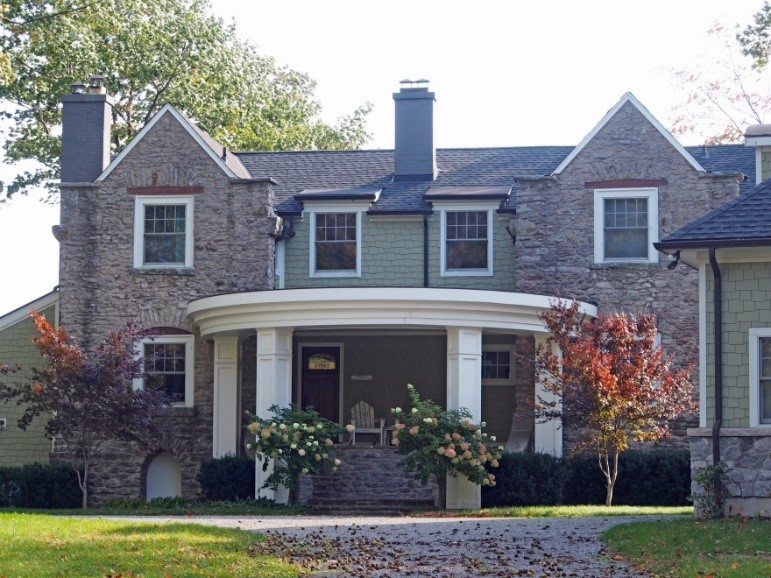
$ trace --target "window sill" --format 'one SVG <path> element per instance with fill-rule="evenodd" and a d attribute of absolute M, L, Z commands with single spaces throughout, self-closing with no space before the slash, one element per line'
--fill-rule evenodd
<path fill-rule="evenodd" d="M 144 267 L 134 267 L 133 271 L 139 274 L 146 275 L 162 275 L 185 276 L 194 276 L 195 272 L 195 269 L 190 267 L 161 267 L 148 266 Z"/>
<path fill-rule="evenodd" d="M 198 416 L 198 409 L 194 406 L 190 407 L 180 405 L 166 406 L 157 411 L 157 417 L 172 418 L 178 417 L 191 418 Z"/>
<path fill-rule="evenodd" d="M 607 261 L 600 263 L 594 263 L 590 264 L 590 269 L 607 269 L 630 268 L 628 267 L 637 268 L 648 268 L 660 265 L 658 261 Z"/>
<path fill-rule="evenodd" d="M 447 270 L 441 272 L 441 277 L 493 277 L 493 272 L 486 270 Z"/>
<path fill-rule="evenodd" d="M 342 271 L 338 272 L 316 272 L 310 274 L 310 278 L 318 279 L 331 278 L 356 278 L 361 277 L 361 273 L 354 271 Z"/>

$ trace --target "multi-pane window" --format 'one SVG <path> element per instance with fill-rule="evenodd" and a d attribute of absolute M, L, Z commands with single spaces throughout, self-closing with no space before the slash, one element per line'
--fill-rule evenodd
<path fill-rule="evenodd" d="M 319 272 L 352 271 L 357 271 L 357 213 L 315 213 L 315 271 Z"/>
<path fill-rule="evenodd" d="M 475 270 L 488 268 L 488 211 L 447 211 L 445 223 L 445 270 Z"/>
<path fill-rule="evenodd" d="M 647 259 L 648 253 L 648 198 L 605 198 L 604 203 L 604 255 L 606 259 Z"/>
<path fill-rule="evenodd" d="M 507 350 L 505 351 L 483 351 L 482 356 L 482 378 L 483 382 L 487 380 L 504 380 L 509 381 L 511 372 L 511 352 Z"/>
<path fill-rule="evenodd" d="M 654 188 L 626 188 L 624 189 L 595 189 L 594 194 L 594 263 L 615 262 L 658 262 L 658 254 L 653 245 L 658 241 L 658 190 Z"/>
<path fill-rule="evenodd" d="M 193 195 L 146 196 L 138 195 L 135 199 L 134 240 L 134 268 L 165 268 L 169 269 L 188 268 L 193 267 Z"/>
<path fill-rule="evenodd" d="M 759 413 L 759 423 L 767 424 L 771 424 L 771 337 L 761 337 L 759 346 L 760 352 L 758 374 L 759 401 L 758 405 Z"/>
<path fill-rule="evenodd" d="M 145 205 L 144 210 L 144 252 L 143 263 L 148 264 L 184 264 L 186 249 L 186 205 Z"/>
<path fill-rule="evenodd" d="M 169 403 L 185 403 L 186 381 L 186 343 L 144 343 L 145 371 L 150 382 L 163 390 Z"/>

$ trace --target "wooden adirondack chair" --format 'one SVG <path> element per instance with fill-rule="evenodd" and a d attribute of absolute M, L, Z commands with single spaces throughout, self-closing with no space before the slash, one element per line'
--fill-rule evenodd
<path fill-rule="evenodd" d="M 376 434 L 378 443 L 382 446 L 384 445 L 385 429 L 385 420 L 381 418 L 376 421 L 374 415 L 374 409 L 367 403 L 363 401 L 358 401 L 351 409 L 351 422 L 354 426 L 354 430 L 351 434 L 350 445 L 355 446 L 357 434 Z"/>

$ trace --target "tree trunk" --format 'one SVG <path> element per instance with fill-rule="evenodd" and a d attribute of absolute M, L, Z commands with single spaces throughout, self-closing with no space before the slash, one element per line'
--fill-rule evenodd
<path fill-rule="evenodd" d="M 82 509 L 86 510 L 88 507 L 88 464 L 87 461 L 84 465 L 84 472 L 82 477 L 79 481 L 81 482 L 82 500 Z"/>
<path fill-rule="evenodd" d="M 435 507 L 441 510 L 446 510 L 447 496 L 447 474 L 440 474 L 434 475 L 437 483 L 437 496 L 435 500 Z"/>

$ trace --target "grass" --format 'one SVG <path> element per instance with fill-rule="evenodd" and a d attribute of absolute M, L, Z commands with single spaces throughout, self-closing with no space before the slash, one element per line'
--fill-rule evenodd
<path fill-rule="evenodd" d="M 693 515 L 693 506 L 614 506 L 610 507 L 595 505 L 569 506 L 521 506 L 503 507 L 475 510 L 447 511 L 428 511 L 412 514 L 417 517 L 504 517 L 519 518 L 542 517 L 596 517 L 619 516 L 662 515 Z"/>
<path fill-rule="evenodd" d="M 189 524 L 162 524 L 95 519 L 54 517 L 34 514 L 0 513 L 0 575 L 17 577 L 94 576 L 108 577 L 171 576 L 296 578 L 298 569 L 272 556 L 253 556 L 249 550 L 260 537 L 248 532 Z"/>
<path fill-rule="evenodd" d="M 45 510 L 0 508 L 0 512 L 35 513 L 54 515 L 76 516 L 91 515 L 107 516 L 111 515 L 130 516 L 150 516 L 154 515 L 169 516 L 214 515 L 245 515 L 262 516 L 295 515 L 306 513 L 306 509 L 299 506 L 282 506 L 266 500 L 218 501 L 207 502 L 180 498 L 158 498 L 149 502 L 139 499 L 128 499 L 111 501 L 104 506 L 98 508 Z"/>
<path fill-rule="evenodd" d="M 610 551 L 662 578 L 771 578 L 771 520 L 732 518 L 731 519 L 697 522 L 690 519 L 680 519 L 662 522 L 640 522 L 613 527 L 604 533 L 603 537 Z"/>

